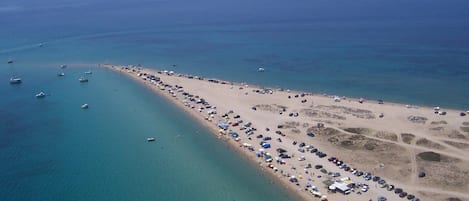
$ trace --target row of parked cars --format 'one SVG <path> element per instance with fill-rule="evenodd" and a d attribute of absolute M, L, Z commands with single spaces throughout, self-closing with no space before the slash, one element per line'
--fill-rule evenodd
<path fill-rule="evenodd" d="M 401 188 L 395 188 L 395 186 L 391 184 L 387 184 L 385 180 L 379 176 L 377 175 L 373 175 L 369 172 L 364 172 L 351 167 L 346 164 L 341 160 L 335 157 L 331 157 L 327 160 L 345 171 L 351 172 L 354 175 L 358 177 L 363 177 L 365 180 L 370 181 L 370 180 L 377 183 L 381 185 L 382 188 L 386 188 L 389 191 L 394 191 L 399 197 L 403 198 L 407 198 L 408 200 L 415 201 L 419 201 L 421 200 L 414 195 L 413 194 L 409 194 L 406 192 Z M 362 192 L 366 192 L 368 190 L 368 186 L 362 188 Z"/>
<path fill-rule="evenodd" d="M 327 154 L 319 150 L 312 145 L 307 145 L 303 142 L 299 143 L 299 144 L 295 141 L 293 141 L 293 145 L 298 145 L 298 151 L 302 153 L 309 152 L 313 154 L 314 154 L 320 158 L 323 158 L 327 156 Z"/>

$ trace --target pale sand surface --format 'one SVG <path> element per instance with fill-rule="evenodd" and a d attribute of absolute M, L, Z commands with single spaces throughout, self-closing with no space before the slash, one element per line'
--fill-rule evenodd
<path fill-rule="evenodd" d="M 179 106 L 216 133 L 220 139 L 227 142 L 261 167 L 277 181 L 282 182 L 284 187 L 305 200 L 321 200 L 305 190 L 306 182 L 318 187 L 320 193 L 327 196 L 329 200 L 376 200 L 380 195 L 392 200 L 408 200 L 370 180 L 366 181 L 363 177 L 358 177 L 328 161 L 328 157 L 335 156 L 351 167 L 380 176 L 389 183 L 423 200 L 469 200 L 469 129 L 469 116 L 461 117 L 460 111 L 445 109 L 446 115 L 435 114 L 434 109 L 429 107 L 409 108 L 402 104 L 390 103 L 379 104 L 375 101 L 367 101 L 360 103 L 355 99 L 344 99 L 337 103 L 331 96 L 315 94 L 307 94 L 303 97 L 297 92 L 274 89 L 272 94 L 255 93 L 260 87 L 228 82 L 224 84 L 189 78 L 185 75 L 169 75 L 152 69 L 105 65 L 101 65 L 135 79 L 172 101 L 175 105 Z M 274 157 L 278 156 L 277 148 L 285 148 L 293 158 L 285 159 L 286 164 L 278 164 L 275 160 L 270 164 L 278 170 L 267 167 L 268 163 L 262 158 L 256 156 L 256 151 L 262 148 L 259 143 L 263 140 L 255 137 L 260 134 L 273 138 L 269 142 L 273 147 L 264 150 Z M 352 181 L 368 184 L 370 188 L 368 192 L 360 193 L 361 188 L 357 188 L 348 195 L 329 191 L 323 181 L 328 180 L 334 181 L 345 176 L 350 177 Z M 207 114 L 208 108 L 198 111 L 202 105 L 189 100 L 182 92 L 201 97 L 212 106 L 216 106 L 217 113 L 211 117 Z M 327 154 L 323 159 L 308 151 L 303 153 L 298 150 L 300 142 L 310 145 Z M 232 124 L 240 120 L 244 121 L 238 126 L 230 125 L 223 135 L 216 124 L 220 122 Z M 241 128 L 245 122 L 252 122 L 250 127 L 257 128 L 249 138 Z M 335 178 L 316 169 L 317 164 L 322 165 L 329 172 L 338 172 L 342 175 Z M 158 76 L 162 81 L 153 83 L 148 79 L 144 80 L 138 73 Z M 226 133 L 230 129 L 239 134 L 239 142 Z M 415 122 L 409 120 L 409 116 L 426 117 L 425 121 Z M 298 177 L 298 184 L 290 182 L 288 175 Z M 254 152 L 241 145 L 248 142 L 253 147 Z M 308 129 L 314 133 L 315 137 L 306 136 Z M 426 176 L 422 178 L 417 175 L 421 172 L 425 172 Z M 278 135 L 274 131 L 281 131 L 285 136 Z M 317 123 L 323 123 L 324 127 L 318 128 Z M 304 161 L 297 160 L 302 156 L 306 157 Z M 179 90 L 175 89 L 175 85 L 183 87 Z M 309 162 L 313 168 L 305 168 Z M 233 111 L 225 117 L 221 115 Z M 299 116 L 289 116 L 290 112 Z M 241 118 L 233 118 L 238 114 Z M 283 142 L 276 141 L 279 137 Z M 299 144 L 293 145 L 294 140 Z"/>

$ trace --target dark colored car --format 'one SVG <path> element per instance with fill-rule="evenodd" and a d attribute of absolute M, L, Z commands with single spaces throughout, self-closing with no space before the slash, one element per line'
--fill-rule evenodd
<path fill-rule="evenodd" d="M 279 155 L 280 158 L 285 158 L 283 159 L 287 158 L 291 158 L 292 157 L 287 154 L 282 153 L 282 154 Z"/>
<path fill-rule="evenodd" d="M 407 196 L 407 192 L 401 192 L 399 195 L 399 197 L 403 198 Z"/>
<path fill-rule="evenodd" d="M 393 191 L 397 194 L 399 194 L 403 192 L 404 191 L 400 188 L 397 188 Z"/>
<path fill-rule="evenodd" d="M 279 153 L 284 153 L 288 151 L 282 148 L 278 148 L 275 150 Z"/>
<path fill-rule="evenodd" d="M 271 140 L 273 138 L 266 136 L 268 137 L 264 137 L 263 139 L 264 141 Z"/>
<path fill-rule="evenodd" d="M 416 197 L 414 195 L 410 194 L 408 196 L 407 194 L 407 199 L 410 200 L 414 199 Z"/>
<path fill-rule="evenodd" d="M 379 181 L 381 178 L 378 176 L 374 176 L 372 180 L 375 182 Z"/>

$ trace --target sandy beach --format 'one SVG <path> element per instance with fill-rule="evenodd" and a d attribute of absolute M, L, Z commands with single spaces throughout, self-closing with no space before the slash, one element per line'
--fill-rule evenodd
<path fill-rule="evenodd" d="M 213 131 L 221 141 L 226 142 L 256 164 L 272 177 L 273 182 L 279 183 L 302 200 L 347 200 L 351 201 L 376 200 L 381 197 L 391 200 L 469 200 L 469 115 L 464 111 L 453 110 L 444 108 L 420 107 L 383 101 L 359 99 L 270 88 L 265 88 L 242 83 L 203 78 L 203 75 L 185 75 L 170 71 L 163 71 L 133 66 L 100 65 L 100 66 L 120 73 L 138 81 L 178 106 Z"/>

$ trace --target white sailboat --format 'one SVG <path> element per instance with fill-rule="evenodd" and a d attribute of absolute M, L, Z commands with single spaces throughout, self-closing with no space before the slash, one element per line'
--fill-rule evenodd
<path fill-rule="evenodd" d="M 88 82 L 88 79 L 82 76 L 82 77 L 79 78 L 79 82 L 83 83 Z"/>
<path fill-rule="evenodd" d="M 36 98 L 43 98 L 47 95 L 45 93 L 41 91 L 42 92 L 40 92 L 34 96 L 36 96 Z"/>
<path fill-rule="evenodd" d="M 12 84 L 21 84 L 22 82 L 21 78 L 17 77 L 11 77 L 9 83 Z"/>

